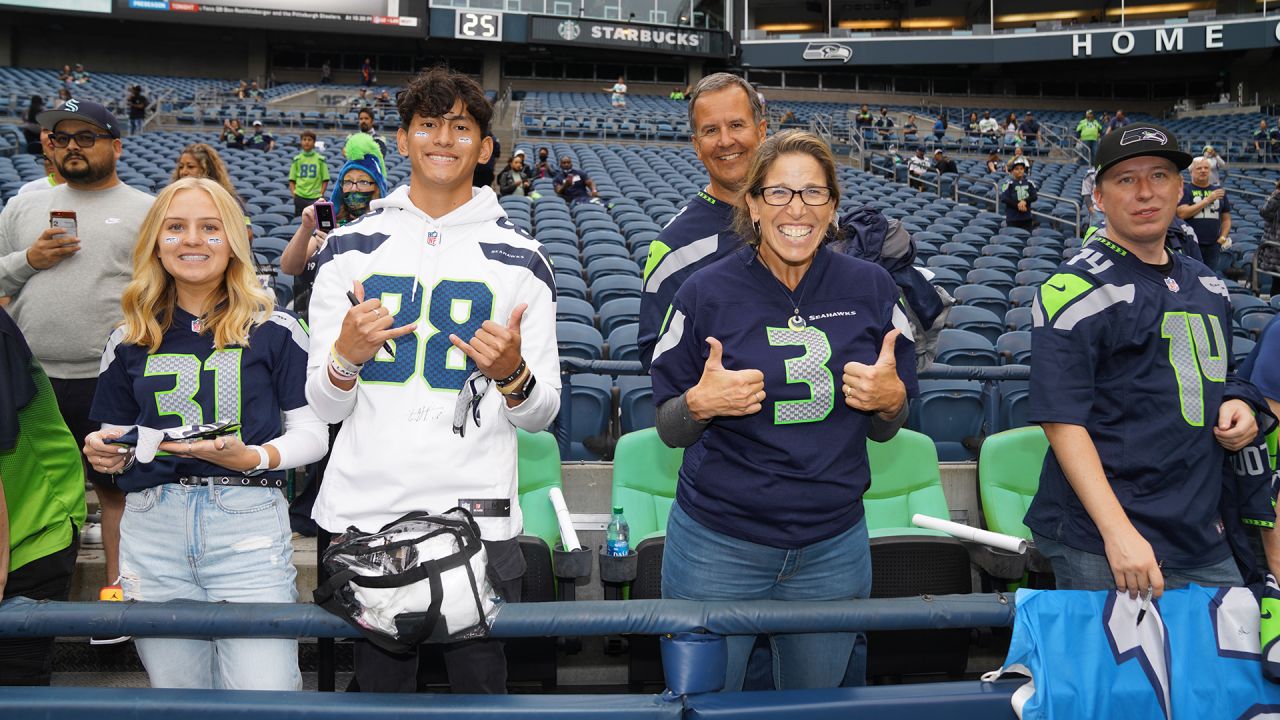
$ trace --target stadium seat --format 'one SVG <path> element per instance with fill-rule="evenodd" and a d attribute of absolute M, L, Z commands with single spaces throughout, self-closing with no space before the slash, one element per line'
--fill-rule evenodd
<path fill-rule="evenodd" d="M 1015 307 L 1006 312 L 1004 317 L 1006 329 L 1012 331 L 1028 331 L 1031 329 L 1033 320 L 1032 315 L 1032 311 L 1030 307 Z"/>
<path fill-rule="evenodd" d="M 951 519 L 939 475 L 938 458 L 930 438 L 903 428 L 887 443 L 866 443 L 873 482 L 863 498 L 870 541 L 873 598 L 915 596 L 922 594 L 969 593 L 972 589 L 968 550 L 958 541 L 939 532 L 913 527 L 910 519 L 918 513 L 946 520 Z M 953 675 L 963 673 L 968 657 L 969 630 L 884 631 L 868 633 L 868 677 L 878 677 L 943 672 Z"/>
<path fill-rule="evenodd" d="M 992 367 L 1000 365 L 999 358 L 991 342 L 981 335 L 970 331 L 951 328 L 944 328 L 939 334 L 938 340 L 936 362 L 947 365 L 964 366 Z"/>
<path fill-rule="evenodd" d="M 1273 319 L 1273 314 L 1268 312 L 1255 312 L 1247 312 L 1233 323 L 1233 332 L 1238 331 L 1245 333 L 1245 338 L 1255 341 L 1259 340 L 1263 330 Z"/>
<path fill-rule="evenodd" d="M 946 317 L 945 327 L 969 331 L 980 335 L 993 343 L 1004 331 L 1002 316 L 986 308 L 968 305 L 954 305 Z"/>
<path fill-rule="evenodd" d="M 1049 273 L 1041 270 L 1024 270 L 1017 273 L 1014 278 L 1017 285 L 1022 286 L 1037 287 L 1050 277 Z"/>
<path fill-rule="evenodd" d="M 624 297 L 607 301 L 600 306 L 599 312 L 601 333 L 607 336 L 621 326 L 638 322 L 639 318 L 640 301 L 639 297 Z"/>
<path fill-rule="evenodd" d="M 593 327 L 595 323 L 595 309 L 588 301 L 572 298 L 564 298 L 557 301 L 556 308 L 557 321 L 573 322 Z"/>
<path fill-rule="evenodd" d="M 1015 364 L 1028 365 L 1031 361 L 1031 335 L 1029 331 L 1010 331 L 1002 334 L 998 337 L 995 344 L 996 350 L 1005 365 Z"/>
<path fill-rule="evenodd" d="M 606 437 L 612 410 L 612 379 L 607 375 L 575 374 L 570 376 L 571 384 L 570 398 L 572 403 L 570 426 L 570 450 L 568 460 L 596 460 L 600 458 L 597 454 L 587 449 L 586 442 L 590 439 L 601 441 Z M 556 421 L 561 422 L 562 414 Z"/>
<path fill-rule="evenodd" d="M 1245 338 L 1235 337 L 1232 341 L 1232 353 L 1234 361 L 1238 364 L 1244 361 L 1253 350 L 1256 344 L 1254 340 Z"/>
<path fill-rule="evenodd" d="M 580 299 L 586 301 L 588 290 L 586 283 L 581 276 L 567 273 L 556 272 L 554 278 L 557 294 L 557 299 L 568 298 Z"/>
<path fill-rule="evenodd" d="M 965 277 L 965 283 L 982 285 L 996 289 L 1006 293 L 1014 287 L 1015 283 L 1009 273 L 990 268 L 970 270 Z"/>
<path fill-rule="evenodd" d="M 1009 291 L 1009 300 L 1011 305 L 1015 307 L 1030 307 L 1039 290 L 1039 286 L 1018 286 Z"/>
<path fill-rule="evenodd" d="M 965 306 L 970 306 L 985 309 L 997 314 L 997 316 L 1003 316 L 1010 306 L 1006 294 L 997 289 L 981 285 L 966 284 L 958 287 L 953 295 L 958 302 Z"/>
<path fill-rule="evenodd" d="M 639 361 L 639 349 L 637 343 L 638 323 L 628 323 L 614 328 L 607 337 L 610 360 L 633 361 Z"/>
<path fill-rule="evenodd" d="M 944 461 L 971 461 L 975 455 L 967 447 L 976 447 L 982 433 L 984 420 L 982 386 L 977 381 L 959 380 L 931 380 L 923 379 L 919 381 L 920 397 L 912 401 L 907 426 L 928 436 L 935 442 L 938 457 Z"/>
<path fill-rule="evenodd" d="M 599 278 L 590 286 L 592 302 L 598 309 L 604 304 L 612 300 L 620 298 L 639 298 L 641 293 L 641 278 L 625 275 L 608 275 Z"/>
<path fill-rule="evenodd" d="M 619 393 L 620 428 L 623 435 L 654 426 L 655 418 L 655 409 L 652 392 L 652 379 L 647 376 L 620 376 L 617 381 Z"/>
<path fill-rule="evenodd" d="M 561 320 L 556 323 L 557 341 L 560 357 L 571 357 L 586 360 L 598 360 L 603 358 L 603 338 L 598 330 L 592 326 L 577 322 Z"/>
<path fill-rule="evenodd" d="M 978 465 L 979 493 L 987 529 L 1031 541 L 1032 536 L 1023 519 L 1037 490 L 1044 460 L 1049 449 L 1048 441 L 1043 430 L 1038 425 L 1002 431 L 986 438 Z M 1034 574 L 1051 575 L 1047 561 L 1031 548 L 1027 564 Z M 1033 576 L 1032 585 L 1054 587 L 1051 581 L 1042 582 Z"/>

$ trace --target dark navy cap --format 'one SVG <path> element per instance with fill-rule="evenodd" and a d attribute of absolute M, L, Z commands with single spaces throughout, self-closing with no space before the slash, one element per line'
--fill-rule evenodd
<path fill-rule="evenodd" d="M 1112 131 L 1100 140 L 1096 156 L 1097 170 L 1099 177 L 1109 168 L 1128 159 L 1145 156 L 1163 157 L 1173 162 L 1180 172 L 1191 164 L 1192 158 L 1190 154 L 1180 149 L 1177 139 L 1169 130 L 1151 123 L 1134 123 Z"/>
<path fill-rule="evenodd" d="M 95 102 L 73 98 L 54 109 L 45 111 L 37 115 L 36 120 L 42 128 L 53 131 L 58 123 L 64 120 L 80 120 L 98 126 L 118 140 L 121 136 L 118 121 L 112 113 L 103 106 Z"/>

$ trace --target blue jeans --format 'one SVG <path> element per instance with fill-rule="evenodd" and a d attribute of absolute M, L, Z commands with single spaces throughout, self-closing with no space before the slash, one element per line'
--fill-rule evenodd
<path fill-rule="evenodd" d="M 1088 164 L 1092 165 L 1096 164 L 1096 158 L 1099 140 L 1082 140 L 1087 149 Z"/>
<path fill-rule="evenodd" d="M 181 599 L 212 602 L 297 602 L 287 503 L 282 492 L 268 488 L 185 486 L 173 483 L 127 494 L 121 529 L 120 563 L 124 596 L 131 600 L 162 602 Z M 135 642 L 153 687 L 276 690 L 301 690 L 296 640 L 260 638 L 176 639 L 146 638 Z"/>
<path fill-rule="evenodd" d="M 1114 574 L 1105 555 L 1094 554 L 1068 547 L 1064 544 L 1033 532 L 1037 550 L 1051 562 L 1055 576 L 1057 590 L 1098 590 L 1115 588 Z M 1207 566 L 1192 568 L 1174 568 L 1166 566 L 1162 570 L 1166 589 L 1175 589 L 1194 583 L 1208 587 L 1240 586 L 1243 581 L 1234 559 L 1229 557 L 1224 560 Z"/>
<path fill-rule="evenodd" d="M 689 517 L 676 502 L 672 507 L 668 521 L 662 571 L 662 594 L 665 599 L 707 600 L 793 600 L 835 601 L 869 597 L 872 579 L 868 538 L 865 520 L 840 535 L 797 549 L 781 549 L 749 542 L 713 531 Z M 857 633 L 774 634 L 770 639 L 773 656 L 774 687 L 781 690 L 838 687 L 845 678 Z M 742 688 L 754 635 L 727 636 L 728 659 L 725 690 L 736 691 Z"/>

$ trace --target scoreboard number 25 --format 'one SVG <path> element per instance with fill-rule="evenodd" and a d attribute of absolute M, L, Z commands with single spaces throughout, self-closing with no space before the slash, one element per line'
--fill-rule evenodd
<path fill-rule="evenodd" d="M 456 11 L 455 38 L 460 39 L 502 41 L 502 13 L 494 12 L 467 10 Z"/>

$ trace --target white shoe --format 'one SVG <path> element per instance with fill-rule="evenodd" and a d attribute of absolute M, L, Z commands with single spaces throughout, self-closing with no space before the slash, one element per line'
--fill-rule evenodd
<path fill-rule="evenodd" d="M 80 535 L 81 545 L 88 547 L 102 547 L 103 539 L 101 523 L 86 523 L 82 529 Z"/>

